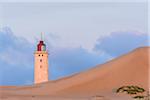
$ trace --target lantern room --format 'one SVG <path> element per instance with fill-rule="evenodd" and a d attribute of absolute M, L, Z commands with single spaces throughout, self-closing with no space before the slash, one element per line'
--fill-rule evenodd
<path fill-rule="evenodd" d="M 40 40 L 42 41 L 39 41 L 39 44 L 37 46 L 37 51 L 46 51 L 46 44 L 45 46 L 44 41 Z"/>

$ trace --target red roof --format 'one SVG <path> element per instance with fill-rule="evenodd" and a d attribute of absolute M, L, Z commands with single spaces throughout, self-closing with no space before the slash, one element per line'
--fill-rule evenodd
<path fill-rule="evenodd" d="M 42 51 L 42 46 L 46 46 L 45 45 L 43 41 L 39 41 L 39 44 L 37 46 L 37 51 Z"/>

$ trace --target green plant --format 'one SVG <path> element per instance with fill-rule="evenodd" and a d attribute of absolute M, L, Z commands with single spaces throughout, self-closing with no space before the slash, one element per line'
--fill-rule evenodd
<path fill-rule="evenodd" d="M 148 91 L 146 95 L 142 95 L 147 91 L 144 91 L 146 90 L 140 87 L 131 85 L 132 86 L 123 86 L 117 89 L 116 92 L 117 93 L 126 93 L 130 95 L 135 99 L 139 99 L 142 100 L 140 99 L 145 100 L 150 100 L 150 97 Z"/>

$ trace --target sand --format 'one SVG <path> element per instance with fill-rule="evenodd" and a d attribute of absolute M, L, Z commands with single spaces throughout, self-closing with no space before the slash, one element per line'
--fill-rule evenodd
<path fill-rule="evenodd" d="M 130 52 L 130 53 L 126 54 L 108 62 L 107 63 L 95 66 L 95 68 L 64 78 L 53 81 L 45 82 L 47 83 L 38 84 L 30 86 L 20 86 L 12 87 L 10 86 L 0 87 L 0 91 L 1 97 L 0 95 L 0 100 L 132 100 L 132 98 L 124 94 L 117 94 L 115 93 L 116 89 L 122 86 L 129 85 L 136 85 L 145 88 L 146 90 L 150 89 L 148 87 L 149 66 L 150 68 L 148 54 L 149 56 L 150 48 L 148 47 L 142 47 L 144 48 L 139 48 Z"/>

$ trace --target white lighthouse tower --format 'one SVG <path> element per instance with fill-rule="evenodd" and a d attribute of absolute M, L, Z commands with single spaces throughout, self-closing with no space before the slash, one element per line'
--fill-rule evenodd
<path fill-rule="evenodd" d="M 37 49 L 34 54 L 35 63 L 34 64 L 34 82 L 35 84 L 45 82 L 49 81 L 48 80 L 48 53 L 46 49 L 46 44 L 45 46 L 43 39 L 42 41 L 42 36 L 41 34 L 41 39 L 38 44 L 37 47 Z"/>

